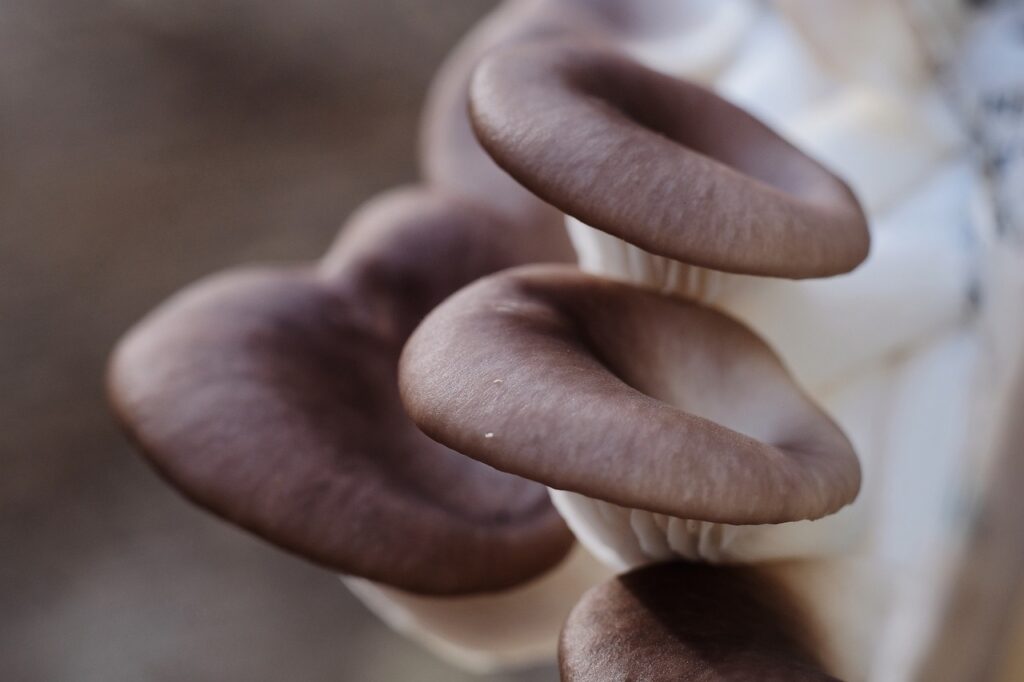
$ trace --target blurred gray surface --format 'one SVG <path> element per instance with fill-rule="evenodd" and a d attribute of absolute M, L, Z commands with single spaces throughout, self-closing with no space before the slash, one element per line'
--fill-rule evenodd
<path fill-rule="evenodd" d="M 0 386 L 0 678 L 13 681 L 264 680 L 470 680 L 385 629 L 346 593 L 334 576 L 283 554 L 193 508 L 155 477 L 123 440 L 106 412 L 101 383 L 105 357 L 117 337 L 144 312 L 179 287 L 205 274 L 243 261 L 312 259 L 327 246 L 345 215 L 375 192 L 413 179 L 417 111 L 429 78 L 459 35 L 493 3 L 476 0 L 96 0 L 4 0 L 0 5 Z M 491 680 L 554 680 L 552 669 Z"/>

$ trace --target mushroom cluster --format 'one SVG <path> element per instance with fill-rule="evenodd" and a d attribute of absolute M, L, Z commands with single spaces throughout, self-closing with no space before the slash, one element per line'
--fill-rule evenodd
<path fill-rule="evenodd" d="M 110 398 L 122 423 L 160 473 L 196 503 L 291 552 L 343 574 L 351 589 L 394 626 L 475 670 L 541 660 L 558 652 L 563 679 L 864 679 L 874 665 L 876 612 L 862 618 L 836 603 L 836 593 L 880 593 L 864 563 L 878 563 L 879 470 L 888 447 L 876 410 L 901 409 L 893 398 L 930 371 L 922 362 L 968 367 L 971 350 L 932 341 L 964 317 L 970 290 L 970 264 L 942 200 L 963 186 L 959 165 L 935 173 L 959 142 L 924 84 L 907 95 L 900 87 L 928 80 L 898 23 L 883 22 L 898 57 L 900 95 L 825 37 L 816 3 L 780 0 L 771 9 L 751 0 L 509 0 L 475 30 L 443 66 L 423 117 L 423 181 L 377 198 L 355 214 L 319 264 L 240 270 L 198 282 L 146 317 L 117 345 L 109 371 Z M 802 146 L 850 179 L 851 187 Z"/>

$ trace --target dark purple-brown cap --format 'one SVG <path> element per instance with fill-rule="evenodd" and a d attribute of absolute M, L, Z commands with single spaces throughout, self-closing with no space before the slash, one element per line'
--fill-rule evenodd
<path fill-rule="evenodd" d="M 592 588 L 575 607 L 563 629 L 559 649 L 561 679 L 566 682 L 595 682 L 633 680 L 648 682 L 716 682 L 775 681 L 780 682 L 833 680 L 814 655 L 813 631 L 789 594 L 753 568 L 717 567 L 696 564 L 674 563 L 642 568 Z"/>
<path fill-rule="evenodd" d="M 388 194 L 360 213 L 319 268 L 252 268 L 213 277 L 182 291 L 139 323 L 118 345 L 110 364 L 109 391 L 118 417 L 160 473 L 195 502 L 274 543 L 330 568 L 421 593 L 456 594 L 500 589 L 527 581 L 558 563 L 572 545 L 571 535 L 552 507 L 543 486 L 496 471 L 427 439 L 404 414 L 397 391 L 396 366 L 403 343 L 420 318 L 453 290 L 488 272 L 541 256 L 479 208 L 426 190 Z"/>
<path fill-rule="evenodd" d="M 450 298 L 429 315 L 407 343 L 400 365 L 401 396 L 413 420 L 432 438 L 492 466 L 551 486 L 626 506 L 688 519 L 735 524 L 777 523 L 818 518 L 836 511 L 856 498 L 860 482 L 859 462 L 848 440 L 830 418 L 797 387 L 776 355 L 751 330 L 716 310 L 687 301 L 588 275 L 563 265 L 516 268 L 479 281 Z"/>
<path fill-rule="evenodd" d="M 661 75 L 616 52 L 607 40 L 542 40 L 495 49 L 477 67 L 470 91 L 471 119 L 479 141 L 501 167 L 538 196 L 581 221 L 649 251 L 683 262 L 728 272 L 792 278 L 830 276 L 851 270 L 866 257 L 870 243 L 866 220 L 855 197 L 841 180 L 747 113 L 700 86 Z"/>

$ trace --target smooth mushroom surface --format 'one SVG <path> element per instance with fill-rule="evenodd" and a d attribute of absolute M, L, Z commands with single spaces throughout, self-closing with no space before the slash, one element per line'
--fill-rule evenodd
<path fill-rule="evenodd" d="M 536 266 L 507 271 L 474 283 L 446 301 L 426 318 L 407 343 L 400 364 L 401 397 L 414 421 L 432 438 L 499 469 L 609 502 L 685 519 L 734 524 L 765 524 L 818 518 L 841 509 L 856 497 L 861 479 L 858 461 L 849 442 L 832 420 L 801 392 L 772 351 L 743 325 L 714 310 L 695 303 L 583 274 L 566 266 Z"/>
<path fill-rule="evenodd" d="M 330 568 L 411 591 L 432 594 L 463 594 L 506 588 L 532 579 L 556 565 L 571 547 L 572 536 L 551 505 L 543 486 L 498 472 L 428 440 L 404 414 L 397 391 L 396 366 L 403 343 L 419 319 L 450 292 L 485 273 L 545 256 L 533 244 L 473 205 L 419 189 L 388 194 L 359 213 L 319 268 L 255 268 L 214 276 L 177 295 L 137 325 L 118 346 L 110 363 L 109 390 L 119 418 L 160 473 L 197 503 L 276 544 Z"/>
<path fill-rule="evenodd" d="M 508 46 L 488 54 L 478 66 L 470 90 L 471 120 L 480 142 L 500 166 L 537 195 L 586 224 L 630 242 L 651 253 L 719 271 L 793 278 L 818 277 L 848 272 L 866 258 L 870 241 L 865 218 L 855 197 L 841 180 L 747 113 L 700 86 L 652 71 L 600 43 L 583 39 L 573 42 L 551 40 Z"/>
<path fill-rule="evenodd" d="M 706 682 L 759 680 L 836 680 L 826 672 L 815 654 L 815 633 L 786 589 L 753 568 L 713 567 L 698 564 L 672 563 L 647 567 L 618 577 L 590 590 L 572 612 L 561 634 L 559 654 L 563 682 L 629 680 Z"/>
<path fill-rule="evenodd" d="M 588 589 L 612 577 L 612 570 L 592 556 L 583 546 L 576 544 L 566 559 L 552 570 L 535 579 L 499 592 L 441 597 L 414 594 L 359 578 L 343 577 L 345 584 L 364 604 L 395 630 L 419 643 L 440 657 L 464 669 L 477 673 L 487 673 L 506 668 L 521 667 L 556 661 L 558 635 L 570 611 Z"/>

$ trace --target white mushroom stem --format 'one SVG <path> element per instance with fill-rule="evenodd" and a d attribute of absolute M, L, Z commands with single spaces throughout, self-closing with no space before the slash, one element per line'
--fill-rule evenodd
<path fill-rule="evenodd" d="M 702 82 L 711 82 L 729 62 L 757 15 L 757 5 L 751 0 L 687 0 L 675 2 L 654 1 L 634 2 L 629 10 L 638 20 L 637 30 L 625 36 L 621 47 L 635 58 L 662 72 L 679 77 L 685 77 Z"/>
<path fill-rule="evenodd" d="M 915 212 L 931 213 L 932 202 L 943 199 L 927 188 L 918 196 L 909 197 L 901 206 L 902 219 L 892 220 L 888 229 L 876 229 L 873 240 L 873 250 L 866 263 L 849 275 L 813 281 L 760 280 L 736 287 L 722 298 L 720 305 L 758 331 L 786 360 L 797 379 L 815 394 L 886 359 L 911 350 L 962 321 L 967 314 L 976 258 L 965 235 L 967 186 L 963 183 L 951 188 L 948 183 L 938 181 L 936 189 L 950 190 L 953 200 L 960 199 L 960 207 L 943 215 L 924 216 L 933 222 L 922 225 L 915 220 Z M 964 181 L 963 174 L 953 180 Z"/>
<path fill-rule="evenodd" d="M 872 252 L 865 264 L 850 274 L 827 279 L 799 281 L 733 275 L 685 265 L 647 252 L 567 217 L 567 226 L 584 270 L 712 303 L 751 326 L 777 350 L 801 384 L 816 394 L 874 364 L 910 349 L 964 319 L 974 277 L 973 259 L 965 238 L 967 186 L 962 172 L 941 176 L 905 201 L 887 229 L 875 231 Z M 946 205 L 959 200 L 958 210 L 937 213 L 933 207 Z"/>
<path fill-rule="evenodd" d="M 345 584 L 366 606 L 391 627 L 454 665 L 481 674 L 511 667 L 522 667 L 553 662 L 556 656 L 558 633 L 569 612 L 585 591 L 610 577 L 611 571 L 593 558 L 587 550 L 577 546 L 565 561 L 548 573 L 523 586 L 497 593 L 460 597 L 432 597 L 413 594 L 354 577 L 342 577 Z"/>
<path fill-rule="evenodd" d="M 784 122 L 781 130 L 789 139 L 849 182 L 869 215 L 875 216 L 898 203 L 937 167 L 963 149 L 963 138 L 947 107 L 933 90 L 910 97 L 879 89 L 856 85 L 843 89 L 833 96 Z"/>
<path fill-rule="evenodd" d="M 715 81 L 714 86 L 719 93 L 777 129 L 782 129 L 785 122 L 836 92 L 838 84 L 799 37 L 794 28 L 776 13 L 764 10 L 747 35 L 735 58 Z"/>
<path fill-rule="evenodd" d="M 953 0 L 863 0 L 854 3 L 843 0 L 774 0 L 774 4 L 800 33 L 802 38 L 823 64 L 842 80 L 858 80 L 901 90 L 909 87 L 927 87 L 931 76 L 935 49 L 949 44 L 949 37 L 957 28 L 963 16 L 963 4 Z M 936 42 L 936 33 L 941 33 L 942 43 Z"/>
<path fill-rule="evenodd" d="M 928 647 L 951 576 L 951 558 L 965 525 L 964 482 L 969 465 L 964 455 L 969 439 L 968 426 L 980 341 L 977 331 L 963 328 L 939 337 L 906 361 L 880 371 L 890 387 L 885 411 L 889 418 L 875 424 L 874 468 L 864 487 L 873 497 L 867 528 L 859 543 L 844 554 L 827 560 L 801 561 L 769 569 L 798 595 L 825 635 L 825 646 L 833 671 L 844 679 L 883 682 L 916 679 L 922 657 Z"/>

